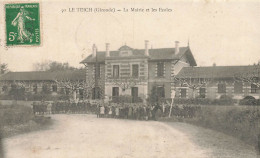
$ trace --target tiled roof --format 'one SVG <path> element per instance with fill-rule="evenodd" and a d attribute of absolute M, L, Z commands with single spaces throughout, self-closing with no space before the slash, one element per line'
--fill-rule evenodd
<path fill-rule="evenodd" d="M 175 76 L 178 78 L 232 78 L 235 76 L 243 74 L 256 74 L 257 70 L 257 67 L 255 66 L 212 66 L 210 67 L 185 67 Z M 258 69 L 259 72 L 258 77 L 260 74 L 260 66 Z"/>
<path fill-rule="evenodd" d="M 69 70 L 65 71 L 57 71 L 53 72 L 43 71 L 38 71 L 20 72 L 8 72 L 7 74 L 0 76 L 0 81 L 14 81 L 12 80 L 21 81 L 29 81 L 27 80 L 34 81 L 44 81 L 63 80 L 61 79 L 70 80 L 85 80 L 86 78 L 86 74 L 85 70 Z"/>
<path fill-rule="evenodd" d="M 105 51 L 103 51 L 97 52 L 97 54 L 96 58 L 93 58 L 90 54 L 87 58 L 80 62 L 81 63 L 92 63 L 97 61 L 98 62 L 105 62 L 106 59 L 118 59 L 125 58 L 125 59 L 132 58 L 147 58 L 147 56 L 145 56 L 145 49 L 133 49 L 127 46 L 121 46 L 118 51 L 110 51 L 110 57 L 108 57 L 106 58 L 105 53 L 106 55 Z M 196 66 L 196 62 L 189 48 L 190 47 L 180 47 L 179 49 L 179 53 L 177 54 L 175 54 L 175 48 L 163 48 L 153 49 L 149 49 L 149 60 L 179 60 L 184 54 L 187 55 L 187 56 L 190 61 L 192 66 Z M 121 50 L 122 49 L 130 49 L 133 51 L 133 55 L 131 56 L 119 56 L 119 50 Z"/>

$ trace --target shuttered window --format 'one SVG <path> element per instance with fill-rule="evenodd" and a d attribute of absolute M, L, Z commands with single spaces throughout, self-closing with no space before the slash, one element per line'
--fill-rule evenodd
<path fill-rule="evenodd" d="M 181 92 L 181 98 L 186 98 L 187 96 L 187 89 L 182 88 L 180 94 Z"/>
<path fill-rule="evenodd" d="M 206 98 L 206 88 L 200 88 L 199 91 L 200 98 Z"/>
<path fill-rule="evenodd" d="M 218 93 L 226 93 L 226 84 L 224 83 L 219 83 L 218 86 Z"/>
<path fill-rule="evenodd" d="M 138 64 L 134 64 L 133 66 L 132 64 L 132 77 L 138 77 L 139 75 L 139 65 Z"/>
<path fill-rule="evenodd" d="M 235 82 L 234 85 L 234 93 L 240 94 L 238 93 L 243 93 L 243 83 L 241 82 Z"/>
<path fill-rule="evenodd" d="M 164 63 L 162 62 L 158 62 L 157 65 L 157 77 L 163 77 L 164 75 Z"/>
<path fill-rule="evenodd" d="M 113 65 L 113 76 L 114 78 L 118 78 L 119 76 L 119 65 Z"/>
<path fill-rule="evenodd" d="M 256 85 L 255 84 L 251 84 L 251 93 L 257 93 L 257 89 L 258 89 Z"/>

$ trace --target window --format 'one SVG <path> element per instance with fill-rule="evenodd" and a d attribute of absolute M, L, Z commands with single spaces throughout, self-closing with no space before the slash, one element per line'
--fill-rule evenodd
<path fill-rule="evenodd" d="M 112 96 L 114 97 L 118 97 L 119 95 L 119 87 L 113 87 L 112 90 Z"/>
<path fill-rule="evenodd" d="M 133 66 L 132 64 L 132 77 L 138 77 L 139 75 L 139 65 L 138 64 L 134 64 Z"/>
<path fill-rule="evenodd" d="M 224 83 L 219 83 L 218 86 L 218 93 L 226 93 L 226 84 Z"/>
<path fill-rule="evenodd" d="M 92 99 L 101 99 L 100 92 L 100 87 L 96 87 L 92 89 Z"/>
<path fill-rule="evenodd" d="M 164 63 L 162 62 L 158 62 L 157 65 L 157 77 L 163 77 L 164 75 Z"/>
<path fill-rule="evenodd" d="M 187 89 L 182 88 L 180 94 L 181 92 L 181 98 L 186 98 L 187 96 Z"/>
<path fill-rule="evenodd" d="M 36 93 L 37 93 L 38 89 L 36 88 L 38 88 L 36 83 L 35 85 L 34 83 L 33 88 L 33 92 Z"/>
<path fill-rule="evenodd" d="M 2 87 L 2 91 L 6 93 L 8 91 L 8 87 L 9 86 L 5 85 Z"/>
<path fill-rule="evenodd" d="M 95 67 L 95 74 L 97 78 L 100 78 L 101 75 L 100 74 L 101 71 L 100 70 L 101 66 L 100 68 L 100 64 L 96 64 Z"/>
<path fill-rule="evenodd" d="M 79 89 L 79 99 L 82 99 L 80 100 L 84 99 L 83 95 L 84 97 L 84 89 Z"/>
<path fill-rule="evenodd" d="M 45 95 L 46 94 L 50 93 L 50 87 L 45 83 L 43 83 L 42 86 L 42 91 Z"/>
<path fill-rule="evenodd" d="M 70 94 L 70 89 L 66 87 L 65 90 L 65 94 L 68 95 Z"/>
<path fill-rule="evenodd" d="M 127 56 L 128 55 L 128 51 L 121 51 L 121 55 L 123 56 Z"/>
<path fill-rule="evenodd" d="M 235 82 L 234 85 L 234 93 L 240 94 L 238 93 L 243 93 L 243 83 L 241 82 Z"/>
<path fill-rule="evenodd" d="M 52 90 L 53 92 L 57 92 L 57 85 L 52 85 Z"/>
<path fill-rule="evenodd" d="M 251 84 L 251 93 L 257 93 L 257 85 L 255 84 Z"/>
<path fill-rule="evenodd" d="M 132 87 L 131 90 L 132 101 L 133 103 L 138 102 L 138 87 Z"/>
<path fill-rule="evenodd" d="M 114 78 L 118 78 L 119 76 L 119 65 L 113 65 L 113 76 Z"/>
<path fill-rule="evenodd" d="M 112 100 L 115 102 L 119 102 L 119 87 L 113 87 L 112 90 Z"/>
<path fill-rule="evenodd" d="M 165 90 L 163 86 L 158 86 L 157 89 L 157 94 L 159 98 L 164 98 L 165 96 Z"/>
<path fill-rule="evenodd" d="M 199 91 L 200 98 L 206 98 L 206 88 L 200 88 Z"/>

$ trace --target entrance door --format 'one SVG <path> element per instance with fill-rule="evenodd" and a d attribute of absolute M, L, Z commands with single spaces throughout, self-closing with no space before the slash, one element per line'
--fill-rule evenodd
<path fill-rule="evenodd" d="M 138 87 L 132 87 L 131 91 L 132 101 L 134 103 L 138 101 Z"/>
<path fill-rule="evenodd" d="M 186 98 L 187 94 L 187 89 L 182 88 L 181 91 L 181 98 Z"/>
<path fill-rule="evenodd" d="M 112 99 L 114 102 L 118 102 L 119 100 L 118 101 L 119 97 L 119 87 L 113 87 L 112 90 Z"/>

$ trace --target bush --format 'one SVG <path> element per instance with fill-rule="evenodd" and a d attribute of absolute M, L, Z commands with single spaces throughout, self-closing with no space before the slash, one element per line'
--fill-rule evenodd
<path fill-rule="evenodd" d="M 225 95 L 221 95 L 219 99 L 215 99 L 212 103 L 212 104 L 217 105 L 234 105 L 235 101 L 236 100 L 234 100 L 229 96 Z"/>
<path fill-rule="evenodd" d="M 196 113 L 195 118 L 185 120 L 190 123 L 198 125 L 216 130 L 233 136 L 238 138 L 244 141 L 249 144 L 254 145 L 256 144 L 257 137 L 259 130 L 258 124 L 260 121 L 260 108 L 256 107 L 251 107 L 231 106 L 204 106 Z"/>
<path fill-rule="evenodd" d="M 186 104 L 191 105 L 189 104 L 198 105 L 234 105 L 235 102 L 236 101 L 229 97 L 223 97 L 219 99 L 210 100 L 212 99 L 202 98 L 189 98 L 191 99 L 183 98 L 175 98 L 174 101 L 175 104 Z"/>
<path fill-rule="evenodd" d="M 32 119 L 34 116 L 31 108 L 29 107 L 24 106 L 20 105 L 14 105 L 8 106 L 0 105 L 0 118 L 4 126 L 5 125 L 9 125 L 20 124 L 25 123 Z"/>
<path fill-rule="evenodd" d="M 239 103 L 241 105 L 260 105 L 260 99 L 256 99 L 252 96 L 246 96 L 246 97 L 240 100 Z"/>
<path fill-rule="evenodd" d="M 11 95 L 5 94 L 1 94 L 0 96 L 0 100 L 13 100 L 13 97 Z"/>
<path fill-rule="evenodd" d="M 209 105 L 211 104 L 211 100 L 210 99 L 202 98 L 193 98 L 189 99 L 183 98 L 175 98 L 174 101 L 175 104 L 187 104 L 202 105 Z"/>

